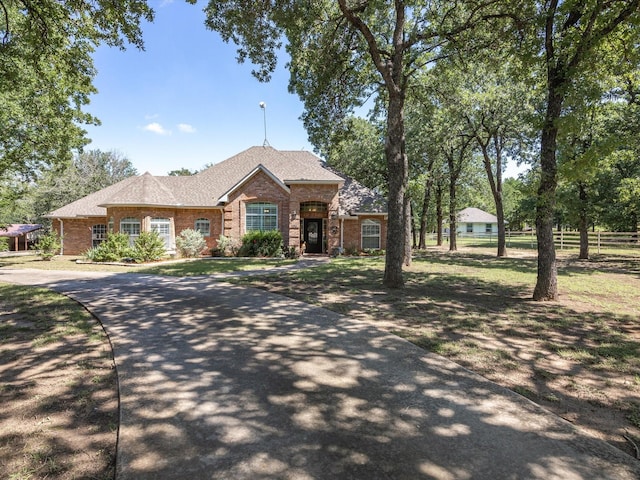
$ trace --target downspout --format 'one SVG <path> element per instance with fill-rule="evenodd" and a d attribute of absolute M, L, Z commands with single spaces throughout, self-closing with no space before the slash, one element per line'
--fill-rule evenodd
<path fill-rule="evenodd" d="M 344 250 L 344 218 L 341 218 L 340 220 L 341 224 L 340 233 L 340 251 L 343 252 Z"/>
<path fill-rule="evenodd" d="M 224 236 L 225 232 L 225 211 L 223 207 L 221 210 L 221 235 Z"/>
<path fill-rule="evenodd" d="M 59 218 L 57 219 L 60 223 L 60 245 L 61 243 L 60 254 L 63 255 L 64 255 L 64 227 L 63 220 Z"/>

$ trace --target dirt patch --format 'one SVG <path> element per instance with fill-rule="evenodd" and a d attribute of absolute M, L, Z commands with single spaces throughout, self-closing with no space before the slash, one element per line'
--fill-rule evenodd
<path fill-rule="evenodd" d="M 0 285 L 0 399 L 2 406 L 0 417 L 0 477 L 16 480 L 37 479 L 114 479 L 118 413 L 117 380 L 110 345 L 98 322 L 80 306 L 62 296 L 41 289 Z"/>
<path fill-rule="evenodd" d="M 426 349 L 444 356 L 532 400 L 593 435 L 638 458 L 640 443 L 640 277 L 637 273 L 637 261 L 627 264 L 618 258 L 608 262 L 604 257 L 589 263 L 564 258 L 560 263 L 561 298 L 558 302 L 540 303 L 530 300 L 535 282 L 535 258 L 531 255 L 517 255 L 509 259 L 497 259 L 489 254 L 431 252 L 425 258 L 419 259 L 405 272 L 406 286 L 399 290 L 386 290 L 381 285 L 383 261 L 349 261 L 316 273 L 305 272 L 242 280 L 255 286 L 315 304 L 370 323 L 401 336 Z"/>

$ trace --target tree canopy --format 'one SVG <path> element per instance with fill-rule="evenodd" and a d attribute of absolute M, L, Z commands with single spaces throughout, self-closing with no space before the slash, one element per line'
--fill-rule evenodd
<path fill-rule="evenodd" d="M 73 151 L 85 146 L 87 141 L 82 125 L 97 124 L 98 120 L 82 109 L 89 103 L 89 96 L 97 91 L 92 84 L 95 72 L 91 55 L 97 45 L 102 44 L 123 48 L 128 42 L 142 49 L 141 21 L 153 21 L 153 11 L 144 0 L 130 0 L 123 2 L 104 0 L 81 2 L 70 0 L 0 0 L 0 178 L 7 174 L 18 173 L 27 178 L 32 177 L 41 168 L 70 161 Z"/>

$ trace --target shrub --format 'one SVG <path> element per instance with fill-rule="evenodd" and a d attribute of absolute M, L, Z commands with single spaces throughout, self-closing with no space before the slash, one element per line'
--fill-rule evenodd
<path fill-rule="evenodd" d="M 61 248 L 61 242 L 59 237 L 56 232 L 51 231 L 45 234 L 39 236 L 33 248 L 37 251 L 42 260 L 50 260 L 57 254 L 58 254 Z"/>
<path fill-rule="evenodd" d="M 225 237 L 224 235 L 220 235 L 217 242 L 217 246 L 212 251 L 212 256 L 217 256 L 213 253 L 216 248 L 224 256 L 237 256 L 240 250 L 241 244 L 238 240 L 231 237 Z"/>
<path fill-rule="evenodd" d="M 133 258 L 135 253 L 129 242 L 129 236 L 124 233 L 111 233 L 107 236 L 106 240 L 96 247 L 89 250 L 83 255 L 88 259 L 97 262 L 115 262 L 120 261 L 125 258 Z"/>
<path fill-rule="evenodd" d="M 283 241 L 281 232 L 275 230 L 270 231 L 255 231 L 245 234 L 242 239 L 242 245 L 239 254 L 241 256 L 250 256 L 273 257 L 280 256 L 283 248 Z"/>
<path fill-rule="evenodd" d="M 137 261 L 142 262 L 148 262 L 160 260 L 162 258 L 166 255 L 166 250 L 164 241 L 156 231 L 152 231 L 150 232 L 141 232 L 134 244 L 133 250 L 134 250 L 133 258 Z"/>
<path fill-rule="evenodd" d="M 359 255 L 359 250 L 358 246 L 354 245 L 348 245 L 344 250 L 344 255 L 349 256 L 355 256 Z"/>
<path fill-rule="evenodd" d="M 294 259 L 298 259 L 300 256 L 300 252 L 298 248 L 294 246 L 290 246 L 287 248 L 283 246 L 283 254 L 285 258 Z"/>
<path fill-rule="evenodd" d="M 8 251 L 9 249 L 9 243 L 8 238 L 4 237 L 1 237 L 0 240 L 0 252 Z"/>
<path fill-rule="evenodd" d="M 181 256 L 190 258 L 199 256 L 206 247 L 206 241 L 200 231 L 189 229 L 184 229 L 176 239 L 176 246 Z"/>

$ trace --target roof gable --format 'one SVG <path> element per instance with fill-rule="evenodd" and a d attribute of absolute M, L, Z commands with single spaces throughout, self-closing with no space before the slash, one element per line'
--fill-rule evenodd
<path fill-rule="evenodd" d="M 205 183 L 214 198 L 219 199 L 235 189 L 261 165 L 272 177 L 285 186 L 291 183 L 326 183 L 341 184 L 343 179 L 322 166 L 320 159 L 309 152 L 303 151 L 279 151 L 265 145 L 264 147 L 252 147 L 197 174 L 198 181 Z"/>
<path fill-rule="evenodd" d="M 458 221 L 462 223 L 497 223 L 498 221 L 496 216 L 477 208 L 472 207 L 468 207 L 459 212 L 457 216 Z"/>
<path fill-rule="evenodd" d="M 240 188 L 259 173 L 262 172 L 268 176 L 273 182 L 284 190 L 288 193 L 290 193 L 290 189 L 278 178 L 266 168 L 261 164 L 252 171 L 242 179 L 229 190 L 221 195 L 218 201 L 224 203 L 228 202 L 228 199 L 231 194 Z"/>

